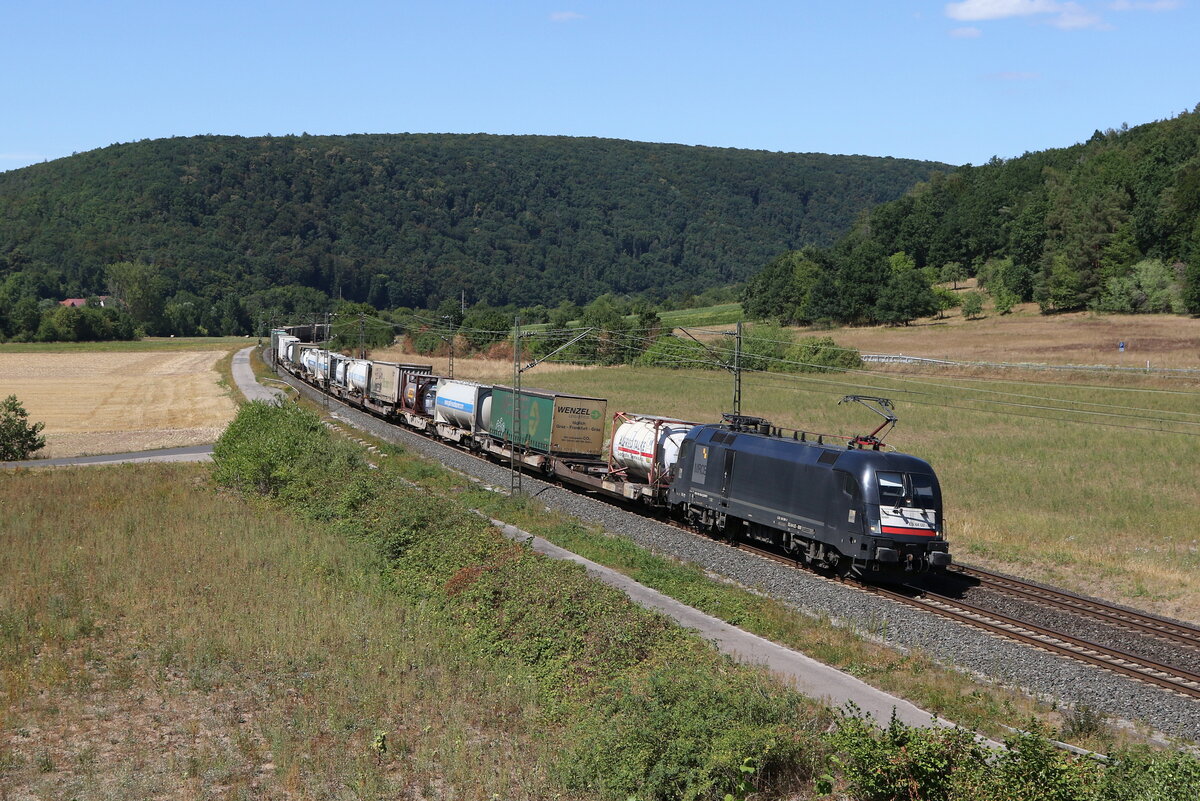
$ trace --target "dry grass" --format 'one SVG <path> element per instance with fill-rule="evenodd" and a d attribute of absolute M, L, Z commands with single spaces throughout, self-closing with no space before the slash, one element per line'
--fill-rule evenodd
<path fill-rule="evenodd" d="M 455 377 L 488 383 L 511 384 L 513 380 L 513 366 L 510 347 L 506 358 L 457 357 L 453 360 Z M 370 358 L 375 360 L 432 365 L 435 374 L 448 375 L 449 360 L 447 355 L 424 356 L 414 353 L 402 346 L 397 345 L 388 348 L 371 351 Z M 552 373 L 567 373 L 600 369 L 588 366 L 553 362 L 546 362 L 537 367 L 536 375 Z"/>
<path fill-rule="evenodd" d="M 836 329 L 830 333 L 840 345 L 856 348 L 865 353 L 900 353 L 927 358 L 1004 363 L 1099 365 L 1144 368 L 1148 360 L 1154 368 L 1200 368 L 1200 318 L 1187 318 L 1176 315 L 1109 315 L 1085 312 L 1048 316 L 1039 314 L 1035 303 L 1016 307 L 1012 315 L 1000 316 L 992 313 L 981 319 L 968 321 L 956 313 L 943 320 L 924 320 L 909 326 Z M 1125 353 L 1118 351 L 1118 342 L 1126 342 Z"/>
<path fill-rule="evenodd" d="M 177 799 L 542 798 L 551 796 L 532 735 L 534 689 L 469 653 L 433 612 L 404 605 L 386 585 L 368 548 L 208 489 L 206 469 L 193 466 L 129 466 L 59 471 L 26 471 L 0 476 L 0 794 L 0 798 Z M 386 751 L 374 747 L 379 732 L 386 732 Z"/>
<path fill-rule="evenodd" d="M 227 355 L 228 350 L 89 351 L 22 353 L 0 349 L 0 374 L 5 375 L 3 394 L 16 393 L 33 420 L 44 422 L 47 447 L 37 454 L 45 458 L 182 446 L 213 442 L 236 412 L 236 405 L 223 385 L 216 364 Z"/>

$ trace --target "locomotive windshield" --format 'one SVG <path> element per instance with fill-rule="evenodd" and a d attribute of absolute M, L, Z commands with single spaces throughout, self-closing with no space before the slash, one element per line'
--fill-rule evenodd
<path fill-rule="evenodd" d="M 936 509 L 936 499 L 932 475 L 892 472 L 877 472 L 880 505 L 891 507 L 911 507 L 929 509 Z"/>

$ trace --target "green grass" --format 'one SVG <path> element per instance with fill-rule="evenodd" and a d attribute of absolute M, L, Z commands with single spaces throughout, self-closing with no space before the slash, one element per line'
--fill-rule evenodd
<path fill-rule="evenodd" d="M 724 325 L 738 322 L 744 319 L 740 302 L 704 307 L 660 312 L 659 315 L 664 324 L 673 327 L 694 327 Z"/>
<path fill-rule="evenodd" d="M 105 351 L 185 350 L 235 349 L 256 343 L 257 339 L 249 337 L 149 337 L 134 341 L 75 342 L 27 343 L 0 343 L 0 352 L 19 353 L 39 353 Z"/>

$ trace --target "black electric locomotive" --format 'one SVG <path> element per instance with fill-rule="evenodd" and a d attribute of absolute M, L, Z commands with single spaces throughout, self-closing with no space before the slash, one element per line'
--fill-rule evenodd
<path fill-rule="evenodd" d="M 771 545 L 807 564 L 862 575 L 921 572 L 945 568 L 951 560 L 944 534 L 942 499 L 937 477 L 928 462 L 906 454 L 879 450 L 874 437 L 860 438 L 838 446 L 810 440 L 796 432 L 784 432 L 757 418 L 728 416 L 724 423 L 696 426 L 684 439 L 668 492 L 669 505 L 691 523 L 720 535 Z"/>

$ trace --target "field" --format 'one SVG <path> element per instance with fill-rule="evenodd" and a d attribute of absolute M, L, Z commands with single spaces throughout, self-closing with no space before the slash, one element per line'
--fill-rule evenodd
<path fill-rule="evenodd" d="M 218 363 L 229 354 L 230 346 L 222 341 L 206 343 L 169 343 L 165 345 L 154 343 L 117 343 L 67 349 L 47 346 L 45 350 L 0 346 L 0 371 L 4 376 L 2 395 L 16 394 L 33 420 L 45 422 L 46 447 L 35 455 L 48 458 L 192 445 L 214 441 L 237 409 L 217 370 Z"/>
<path fill-rule="evenodd" d="M 900 366 L 835 375 L 747 374 L 743 387 L 743 411 L 785 425 L 823 433 L 848 434 L 868 432 L 881 420 L 860 407 L 837 405 L 846 393 L 894 398 L 900 423 L 887 442 L 932 462 L 943 484 L 949 537 L 959 560 L 1041 579 L 1193 621 L 1200 621 L 1200 538 L 1194 526 L 1200 498 L 1200 376 L 1012 369 L 953 369 Z M 892 328 L 843 329 L 820 333 L 861 351 L 1000 363 L 1037 362 L 1075 364 L 1200 368 L 1200 320 L 1163 316 L 1121 317 L 1084 314 L 1042 317 L 1025 308 L 1010 316 Z M 651 412 L 710 422 L 731 406 L 732 380 L 726 372 L 544 364 L 523 375 L 524 384 L 609 398 L 609 411 Z M 512 363 L 457 359 L 456 375 L 511 383 Z M 432 362 L 439 371 L 446 362 L 393 352 L 390 358 Z M 1125 355 L 1117 352 L 1116 341 L 1127 342 Z"/>
<path fill-rule="evenodd" d="M 0 476 L 0 678 L 0 798 L 61 799 L 294 799 L 451 797 L 466 799 L 549 797 L 527 717 L 534 705 L 528 683 L 486 665 L 448 634 L 446 625 L 403 601 L 388 587 L 368 546 L 213 490 L 205 467 L 157 465 L 30 472 Z"/>
<path fill-rule="evenodd" d="M 1008 363 L 1099 365 L 1134 368 L 1177 368 L 1200 369 L 1200 319 L 1168 315 L 1119 316 L 1085 312 L 1048 316 L 1038 314 L 1035 304 L 1024 304 L 1005 316 L 990 315 L 980 320 L 965 321 L 957 313 L 943 321 L 929 320 L 905 327 L 842 329 L 831 332 L 840 344 L 868 353 L 901 353 L 939 359 Z M 1119 351 L 1118 343 L 1125 342 L 1125 352 Z"/>

